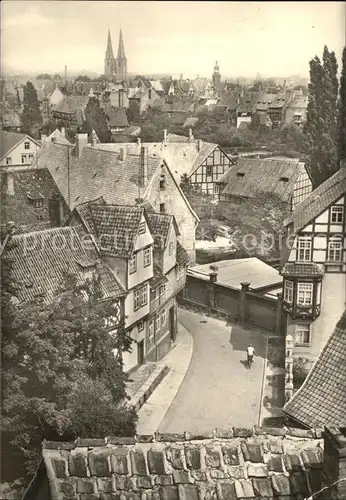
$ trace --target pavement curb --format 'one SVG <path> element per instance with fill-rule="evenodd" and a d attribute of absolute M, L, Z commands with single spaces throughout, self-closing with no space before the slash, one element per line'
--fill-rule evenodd
<path fill-rule="evenodd" d="M 148 378 L 130 400 L 128 404 L 134 408 L 137 413 L 143 405 L 158 386 L 171 369 L 165 365 L 164 366 L 160 365 L 154 369 Z"/>
<path fill-rule="evenodd" d="M 178 392 L 185 377 L 191 362 L 193 351 L 193 339 L 191 334 L 179 322 L 177 341 L 175 345 L 162 361 L 168 366 L 169 371 L 155 391 L 153 391 L 150 398 L 141 407 L 138 415 L 139 419 L 137 432 L 141 434 L 153 434 L 158 431 L 160 425 L 173 402 Z"/>

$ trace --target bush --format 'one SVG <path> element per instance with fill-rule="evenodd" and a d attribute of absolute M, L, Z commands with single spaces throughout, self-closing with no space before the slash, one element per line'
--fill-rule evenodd
<path fill-rule="evenodd" d="M 301 387 L 307 376 L 309 372 L 309 368 L 308 364 L 306 360 L 302 358 L 294 358 L 293 363 L 293 384 L 295 389 L 297 389 Z"/>

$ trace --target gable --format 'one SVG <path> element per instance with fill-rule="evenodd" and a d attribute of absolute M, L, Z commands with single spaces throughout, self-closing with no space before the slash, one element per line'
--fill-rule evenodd
<path fill-rule="evenodd" d="M 134 247 L 134 251 L 141 249 L 149 245 L 152 245 L 154 241 L 149 229 L 147 221 L 145 216 L 143 212 L 140 220 L 139 227 L 136 237 Z"/>

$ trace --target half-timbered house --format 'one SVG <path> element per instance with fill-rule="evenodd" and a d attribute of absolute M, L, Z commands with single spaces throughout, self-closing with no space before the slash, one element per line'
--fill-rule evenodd
<path fill-rule="evenodd" d="M 346 288 L 346 168 L 343 167 L 311 193 L 303 202 L 298 205 L 292 214 L 285 222 L 286 238 L 284 246 L 282 274 L 283 278 L 283 304 L 287 317 L 287 333 L 292 335 L 294 342 L 293 355 L 306 358 L 312 363 L 320 353 L 336 323 L 345 308 Z"/>

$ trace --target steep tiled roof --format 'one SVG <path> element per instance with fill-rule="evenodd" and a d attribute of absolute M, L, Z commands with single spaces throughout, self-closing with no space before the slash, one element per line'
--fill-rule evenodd
<path fill-rule="evenodd" d="M 0 130 L 0 158 L 3 158 L 13 147 L 24 139 L 26 138 L 30 138 L 30 140 L 35 140 L 26 134 L 19 133 Z"/>
<path fill-rule="evenodd" d="M 309 196 L 298 205 L 291 216 L 283 222 L 285 226 L 293 223 L 293 231 L 298 232 L 318 216 L 332 204 L 338 200 L 346 191 L 346 168 L 342 168 L 324 182 L 317 187 Z"/>
<path fill-rule="evenodd" d="M 79 284 L 83 284 L 87 280 L 91 265 L 95 273 L 97 265 L 101 275 L 104 298 L 116 297 L 123 294 L 123 289 L 107 266 L 100 260 L 95 247 L 90 248 L 90 243 L 86 249 L 83 244 L 77 227 L 64 227 L 14 236 L 8 250 L 8 256 L 13 262 L 13 274 L 15 278 L 21 285 L 18 295 L 19 300 L 24 301 L 33 299 L 42 293 L 47 301 L 53 300 L 63 283 L 64 275 L 68 273 L 76 276 Z"/>
<path fill-rule="evenodd" d="M 267 111 L 270 105 L 275 99 L 276 95 L 264 92 L 260 92 L 259 96 L 256 103 L 256 111 Z"/>
<path fill-rule="evenodd" d="M 239 91 L 230 91 L 228 92 L 222 96 L 218 104 L 221 106 L 226 106 L 231 110 L 235 111 L 240 106 L 241 100 L 241 92 Z"/>
<path fill-rule="evenodd" d="M 281 94 L 277 94 L 275 98 L 271 103 L 269 106 L 269 111 L 283 108 L 288 101 L 289 97 L 289 96 L 282 93 Z"/>
<path fill-rule="evenodd" d="M 324 273 L 318 265 L 312 262 L 310 263 L 305 263 L 287 262 L 284 266 L 280 273 L 282 276 L 301 277 L 312 277 L 323 276 Z"/>
<path fill-rule="evenodd" d="M 177 265 L 183 265 L 188 264 L 190 260 L 187 252 L 184 247 L 183 247 L 179 241 L 177 241 L 176 260 Z"/>
<path fill-rule="evenodd" d="M 163 250 L 166 246 L 170 228 L 173 220 L 173 216 L 169 214 L 148 212 L 147 217 L 148 222 L 150 231 L 154 239 L 154 247 Z"/>
<path fill-rule="evenodd" d="M 80 110 L 84 110 L 88 102 L 89 98 L 88 96 L 67 96 L 69 97 L 65 97 L 63 101 L 53 109 L 56 111 L 63 113 L 75 113 Z"/>
<path fill-rule="evenodd" d="M 96 239 L 102 254 L 125 258 L 129 258 L 132 254 L 141 219 L 144 212 L 143 208 L 139 207 L 116 205 L 104 205 L 100 199 L 98 203 L 92 202 L 82 207 L 82 212 L 76 208 L 82 217 L 83 221 L 86 220 L 87 229 L 92 232 Z"/>
<path fill-rule="evenodd" d="M 44 442 L 42 452 L 52 500 L 70 496 L 78 500 L 88 497 L 97 500 L 103 498 L 173 500 L 206 500 L 267 499 L 278 498 L 287 500 L 305 498 L 318 491 L 321 486 L 323 451 L 321 446 L 322 440 L 313 439 L 314 433 L 304 434 L 305 438 L 293 437 L 281 429 L 256 429 L 257 435 L 250 429 L 236 429 L 228 431 L 217 431 L 207 436 L 194 436 L 188 433 L 171 435 L 140 436 L 133 438 L 80 439 L 73 443 Z"/>
<path fill-rule="evenodd" d="M 288 202 L 292 196 L 293 188 L 295 182 L 301 172 L 302 164 L 296 159 L 284 160 L 260 159 L 240 158 L 237 163 L 220 178 L 218 182 L 227 184 L 221 194 L 236 196 L 252 197 L 261 191 L 275 194 L 280 197 L 283 201 Z"/>
<path fill-rule="evenodd" d="M 331 425 L 334 426 L 346 426 L 346 309 L 309 373 L 302 386 L 285 405 L 284 410 L 291 417 L 308 427 Z"/>
<path fill-rule="evenodd" d="M 189 174 L 192 174 L 206 159 L 218 146 L 216 144 L 203 142 L 201 150 L 198 153 L 193 163 L 190 171 Z"/>
<path fill-rule="evenodd" d="M 259 96 L 259 92 L 247 91 L 246 90 L 241 98 L 241 102 L 240 106 L 238 110 L 239 113 L 251 113 L 254 109 Z"/>
<path fill-rule="evenodd" d="M 47 229 L 60 224 L 55 218 L 56 214 L 51 213 L 51 201 L 62 197 L 59 190 L 47 168 L 33 170 L 13 172 L 9 174 L 2 172 L 0 176 L 1 190 L 1 204 L 2 222 L 11 221 L 15 223 L 17 233 L 21 233 L 29 231 Z M 43 200 L 43 206 L 39 208 L 35 208 L 31 200 L 35 194 Z M 7 190 L 7 178 L 8 174 L 13 180 L 13 195 Z M 62 200 L 63 217 L 67 217 L 69 211 L 66 203 Z"/>

